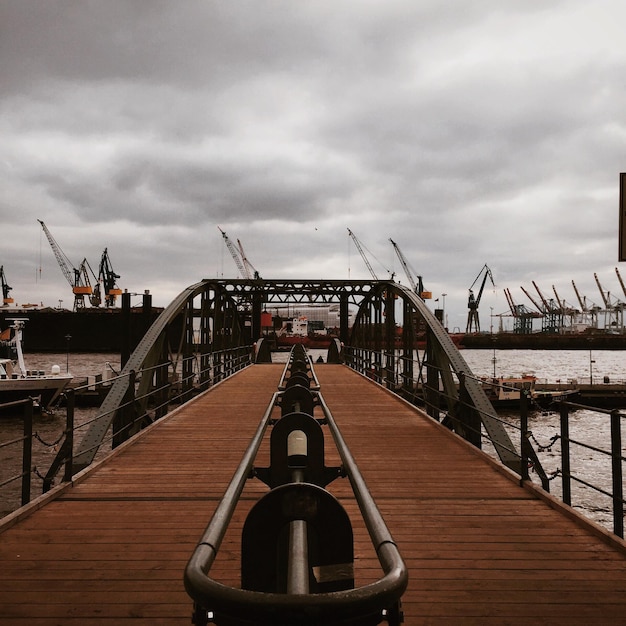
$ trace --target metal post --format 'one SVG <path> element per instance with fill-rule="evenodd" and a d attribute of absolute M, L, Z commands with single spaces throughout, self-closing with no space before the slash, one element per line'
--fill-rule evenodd
<path fill-rule="evenodd" d="M 74 426 L 75 391 L 73 388 L 68 388 L 65 395 L 67 404 L 66 409 L 66 421 L 65 440 L 64 444 L 67 448 L 68 452 L 65 462 L 64 476 L 63 480 L 66 482 L 70 482 L 72 478 L 73 468 L 73 448 Z"/>
<path fill-rule="evenodd" d="M 287 593 L 294 594 L 309 594 L 309 569 L 308 554 L 307 521 L 298 519 L 290 522 L 289 533 L 289 554 L 287 584 Z"/>
<path fill-rule="evenodd" d="M 528 444 L 528 398 L 526 390 L 522 389 L 520 392 L 520 429 L 521 433 L 520 450 L 521 457 L 520 462 L 520 473 L 522 481 L 528 481 L 529 477 L 528 456 L 527 452 Z"/>
<path fill-rule="evenodd" d="M 624 514 L 623 491 L 621 437 L 621 416 L 618 410 L 613 410 L 611 413 L 611 440 L 612 462 L 613 503 L 614 533 L 623 539 L 624 536 Z"/>
<path fill-rule="evenodd" d="M 122 321 L 121 344 L 121 367 L 122 369 L 129 359 L 132 351 L 131 348 L 131 294 L 126 291 L 122 295 L 122 312 L 121 317 Z"/>
<path fill-rule="evenodd" d="M 26 505 L 30 500 L 31 480 L 32 448 L 33 416 L 33 399 L 29 398 L 25 405 L 24 411 L 23 428 L 23 452 L 22 475 L 22 485 L 21 502 L 22 506 Z"/>
<path fill-rule="evenodd" d="M 571 505 L 571 481 L 570 458 L 569 423 L 569 408 L 565 403 L 561 403 L 560 408 L 561 445 L 562 488 L 562 492 L 563 502 L 568 505 Z"/>
<path fill-rule="evenodd" d="M 348 295 L 343 292 L 340 296 L 340 341 L 346 345 L 349 341 L 349 308 Z"/>

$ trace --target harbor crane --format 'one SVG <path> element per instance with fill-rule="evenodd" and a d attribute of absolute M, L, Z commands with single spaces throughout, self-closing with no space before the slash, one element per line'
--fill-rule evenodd
<path fill-rule="evenodd" d="M 117 285 L 117 279 L 121 277 L 114 272 L 111 263 L 107 248 L 106 247 L 101 257 L 98 278 L 98 282 L 102 284 L 104 288 L 105 307 L 114 307 L 118 296 L 122 294 L 122 290 Z"/>
<path fill-rule="evenodd" d="M 533 318 L 541 317 L 540 313 L 532 311 L 524 304 L 517 304 L 514 300 L 508 288 L 505 288 L 504 291 L 506 299 L 514 319 L 514 332 L 518 334 L 529 334 L 533 333 L 532 322 Z"/>
<path fill-rule="evenodd" d="M 552 285 L 552 289 L 554 293 L 559 310 L 563 321 L 567 316 L 569 319 L 570 327 L 573 327 L 577 318 L 580 316 L 580 312 L 560 297 L 554 285 Z"/>
<path fill-rule="evenodd" d="M 623 281 L 620 273 L 617 267 L 616 266 L 615 271 L 617 276 L 621 287 L 624 294 L 626 297 L 626 287 Z"/>
<path fill-rule="evenodd" d="M 367 267 L 373 279 L 377 281 L 379 280 L 367 256 L 364 251 L 361 243 L 354 233 L 348 228 L 347 228 L 349 236 L 350 236 L 356 247 Z"/>
<path fill-rule="evenodd" d="M 485 264 L 470 287 L 469 289 L 468 306 L 468 317 L 466 331 L 468 333 L 472 332 L 472 328 L 476 332 L 480 332 L 480 326 L 478 310 L 486 282 L 488 277 L 495 289 L 495 285 L 490 268 Z M 473 287 L 479 280 L 482 275 L 482 280 L 477 298 L 474 296 Z"/>
<path fill-rule="evenodd" d="M 577 298 L 581 308 L 582 313 L 587 313 L 590 311 L 589 310 L 586 303 L 586 298 L 583 299 L 580 294 L 574 280 L 572 280 L 572 285 Z"/>
<path fill-rule="evenodd" d="M 586 296 L 582 297 L 573 279 L 572 281 L 572 285 L 581 309 L 581 313 L 579 323 L 582 326 L 596 328 L 597 326 L 597 313 L 599 309 L 592 301 L 591 309 L 587 304 L 587 300 Z"/>
<path fill-rule="evenodd" d="M 562 325 L 562 319 L 560 307 L 555 306 L 555 301 L 552 299 L 548 300 L 543 294 L 534 280 L 531 282 L 535 288 L 543 306 L 541 310 L 544 314 L 542 324 L 542 332 L 551 333 L 558 333 Z"/>
<path fill-rule="evenodd" d="M 259 278 L 259 273 L 248 260 L 243 249 L 242 243 L 238 240 L 239 249 L 236 247 L 224 231 L 218 226 L 218 229 L 221 233 L 225 243 L 237 267 L 242 278 L 246 279 Z"/>
<path fill-rule="evenodd" d="M 611 304 L 611 296 L 609 291 L 605 293 L 599 280 L 597 273 L 594 273 L 594 278 L 600 292 L 605 308 L 605 328 L 619 329 L 620 333 L 623 327 L 623 322 L 622 318 L 624 305 L 618 299 L 615 304 Z"/>
<path fill-rule="evenodd" d="M 242 261 L 246 272 L 246 278 L 259 278 L 259 273 L 256 269 L 248 259 L 241 242 L 238 238 L 237 242 Z"/>
<path fill-rule="evenodd" d="M 540 313 L 543 316 L 543 312 L 542 307 L 531 295 L 523 286 L 520 286 L 520 287 L 526 296 L 530 299 L 532 303 Z"/>
<path fill-rule="evenodd" d="M 401 264 L 412 288 L 423 300 L 432 298 L 432 293 L 424 290 L 422 276 L 418 275 L 408 262 L 397 243 L 390 238 L 389 240 L 392 245 Z M 416 279 L 412 276 L 415 275 Z"/>
<path fill-rule="evenodd" d="M 10 297 L 10 292 L 12 289 L 8 284 L 6 280 L 6 276 L 5 275 L 3 266 L 0 266 L 0 282 L 2 290 L 3 300 L 3 306 L 7 306 L 13 303 L 14 299 Z"/>
<path fill-rule="evenodd" d="M 89 278 L 88 270 L 93 273 L 85 257 L 77 270 L 73 265 L 54 238 L 45 224 L 42 220 L 38 220 L 49 242 L 58 263 L 66 279 L 72 288 L 74 296 L 74 311 L 85 308 L 85 296 L 88 296 L 92 306 L 99 306 L 101 301 L 99 289 L 99 284 L 94 291 Z"/>

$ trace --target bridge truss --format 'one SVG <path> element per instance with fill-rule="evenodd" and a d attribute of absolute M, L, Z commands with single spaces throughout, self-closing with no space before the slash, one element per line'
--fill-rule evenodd
<path fill-rule="evenodd" d="M 147 422 L 158 419 L 167 409 L 148 409 L 156 394 L 168 395 L 176 386 L 181 401 L 189 400 L 195 391 L 205 389 L 254 361 L 257 347 L 262 336 L 261 314 L 273 304 L 339 304 L 341 357 L 347 365 L 371 377 L 412 402 L 423 405 L 430 416 L 442 422 L 480 448 L 482 428 L 486 431 L 503 463 L 515 471 L 520 472 L 520 456 L 480 385 L 446 331 L 417 293 L 393 281 L 333 280 L 273 280 L 260 279 L 207 279 L 190 286 L 178 295 L 154 323 L 133 352 L 77 447 L 73 463 L 74 473 L 90 464 L 112 426 L 114 447 L 146 424 L 146 420 L 137 420 L 137 416 L 149 416 Z M 350 329 L 348 321 L 355 308 L 354 323 Z"/>

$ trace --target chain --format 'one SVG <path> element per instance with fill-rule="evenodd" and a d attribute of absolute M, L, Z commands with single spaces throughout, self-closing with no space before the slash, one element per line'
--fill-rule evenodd
<path fill-rule="evenodd" d="M 553 445 L 560 439 L 560 435 L 558 434 L 553 435 L 549 441 L 549 443 L 545 445 L 540 444 L 538 440 L 535 437 L 532 431 L 527 431 L 526 434 L 527 438 L 531 440 L 535 445 L 538 452 L 542 452 L 546 451 L 550 452 Z"/>
<path fill-rule="evenodd" d="M 34 438 L 38 440 L 41 444 L 47 447 L 54 447 L 60 443 L 65 436 L 65 432 L 62 432 L 56 441 L 49 443 L 42 439 L 38 432 L 35 432 L 33 435 Z"/>
<path fill-rule="evenodd" d="M 558 467 L 556 470 L 549 475 L 546 475 L 546 477 L 549 482 L 552 481 L 561 475 L 561 471 Z M 529 461 L 528 464 L 529 469 L 537 474 L 536 470 L 535 465 L 532 461 Z"/>

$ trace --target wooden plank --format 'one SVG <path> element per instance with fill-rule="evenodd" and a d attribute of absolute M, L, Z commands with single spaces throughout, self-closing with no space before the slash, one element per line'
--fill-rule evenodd
<path fill-rule="evenodd" d="M 325 398 L 410 569 L 410 584 L 403 601 L 407 624 L 626 624 L 626 554 L 532 495 L 457 438 L 418 411 L 344 367 L 324 364 L 316 368 Z M 159 423 L 52 502 L 0 534 L 0 612 L 3 624 L 28 625 L 73 624 L 189 624 L 191 603 L 182 586 L 182 570 L 233 473 L 276 387 L 283 366 L 263 365 L 250 367 Z M 259 480 L 250 480 L 230 526 L 211 574 L 225 584 L 238 585 L 241 529 L 249 507 L 268 489 Z M 369 583 L 382 575 L 347 479 L 338 479 L 328 487 L 344 505 L 354 524 L 357 584 Z M 338 455 L 326 436 L 327 465 L 338 465 Z M 264 442 L 257 465 L 269 463 L 268 444 Z"/>

